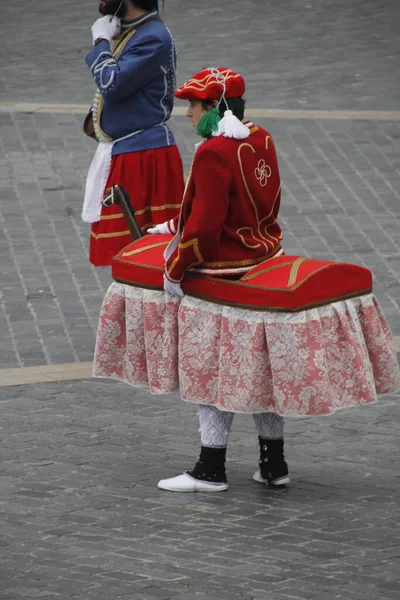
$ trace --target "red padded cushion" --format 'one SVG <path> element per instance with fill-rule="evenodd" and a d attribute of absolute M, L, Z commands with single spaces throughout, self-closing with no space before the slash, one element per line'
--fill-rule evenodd
<path fill-rule="evenodd" d="M 173 237 L 171 234 L 156 234 L 145 236 L 133 242 L 123 249 L 113 258 L 112 265 L 112 275 L 114 279 L 120 282 L 152 289 L 163 289 L 163 278 L 165 261 L 163 255 L 166 248 Z"/>
<path fill-rule="evenodd" d="M 325 261 L 302 257 L 286 255 L 270 259 L 254 267 L 238 281 L 224 280 L 220 278 L 188 273 L 182 284 L 183 291 L 190 295 L 225 304 L 259 310 L 284 311 L 297 311 L 368 293 L 372 290 L 372 275 L 368 269 L 352 264 Z M 112 269 L 113 278 L 120 282 L 153 289 L 163 289 L 164 260 L 163 253 L 172 237 L 171 235 L 151 235 L 137 240 L 122 250 L 113 260 Z"/>

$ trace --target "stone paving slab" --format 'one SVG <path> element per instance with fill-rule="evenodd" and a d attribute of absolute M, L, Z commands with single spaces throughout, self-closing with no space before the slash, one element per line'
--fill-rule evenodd
<path fill-rule="evenodd" d="M 30 367 L 5 369 L 0 369 L 0 387 L 12 387 L 40 383 L 69 381 L 74 380 L 87 379 L 92 377 L 92 361 L 79 362 L 51 365 L 46 365 Z"/>
<path fill-rule="evenodd" d="M 89 227 L 80 220 L 84 183 L 95 145 L 81 134 L 81 114 L 0 113 L 0 218 L 2 230 L 0 236 L 2 279 L 0 303 L 0 368 L 88 361 L 92 359 L 97 321 L 103 295 L 111 279 L 108 269 L 93 269 L 88 263 Z M 400 282 L 399 229 L 400 222 L 399 149 L 400 122 L 364 121 L 260 119 L 258 123 L 271 132 L 277 144 L 283 188 L 280 222 L 284 231 L 285 250 L 289 253 L 350 262 L 369 267 L 373 271 L 375 290 L 394 334 L 400 335 Z M 187 171 L 192 157 L 195 139 L 189 119 L 176 117 L 172 123 Z"/>
<path fill-rule="evenodd" d="M 217 494 L 176 494 L 159 491 L 156 486 L 158 479 L 191 467 L 197 456 L 198 427 L 195 407 L 181 402 L 176 396 L 152 396 L 119 384 L 96 380 L 1 389 L 0 470 L 0 599 L 5 600 L 28 600 L 32 598 L 103 600 L 112 598 L 154 600 L 306 600 L 377 600 L 399 599 L 400 479 L 398 469 L 400 441 L 398 423 L 400 416 L 399 396 L 386 397 L 377 404 L 321 418 L 287 419 L 286 450 L 293 482 L 286 490 L 272 490 L 251 481 L 257 460 L 257 440 L 250 417 L 236 416 L 228 454 L 229 491 Z"/>

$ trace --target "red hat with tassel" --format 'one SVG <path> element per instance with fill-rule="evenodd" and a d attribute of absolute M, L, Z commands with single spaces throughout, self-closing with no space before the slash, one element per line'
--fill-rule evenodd
<path fill-rule="evenodd" d="M 197 133 L 204 138 L 222 136 L 235 139 L 246 139 L 249 135 L 249 130 L 233 113 L 230 109 L 227 101 L 231 98 L 241 98 L 245 92 L 245 83 L 243 77 L 238 73 L 227 68 L 218 67 L 214 68 L 205 68 L 190 79 L 175 92 L 175 97 L 193 102 L 218 102 L 218 108 L 214 107 L 204 115 L 197 127 Z"/>
<path fill-rule="evenodd" d="M 227 98 L 242 97 L 245 92 L 245 83 L 243 77 L 238 73 L 230 69 L 218 67 L 219 68 L 205 68 L 191 78 L 178 89 L 175 93 L 175 97 L 180 99 L 192 101 L 219 101 L 223 95 Z"/>

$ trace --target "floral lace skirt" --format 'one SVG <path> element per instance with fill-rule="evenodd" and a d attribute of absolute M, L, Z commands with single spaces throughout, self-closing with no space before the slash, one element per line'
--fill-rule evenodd
<path fill-rule="evenodd" d="M 182 299 L 160 292 L 113 283 L 106 294 L 100 315 L 93 370 L 93 377 L 113 378 L 134 386 L 148 388 L 152 394 L 166 394 L 179 389 L 184 401 L 215 406 L 221 410 L 244 413 L 274 412 L 283 416 L 328 415 L 339 409 L 376 401 L 378 395 L 400 390 L 400 373 L 391 333 L 378 302 L 373 294 L 366 295 L 295 313 L 258 311 L 229 307 L 186 296 Z"/>

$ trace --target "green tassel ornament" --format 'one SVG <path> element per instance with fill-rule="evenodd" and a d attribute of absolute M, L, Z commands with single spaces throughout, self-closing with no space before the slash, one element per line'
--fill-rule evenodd
<path fill-rule="evenodd" d="M 221 116 L 218 108 L 213 108 L 204 115 L 200 121 L 197 127 L 197 134 L 205 139 L 209 139 L 212 135 L 212 133 L 218 131 L 218 125 L 221 119 Z"/>

